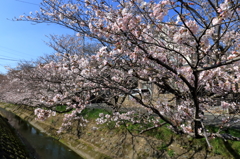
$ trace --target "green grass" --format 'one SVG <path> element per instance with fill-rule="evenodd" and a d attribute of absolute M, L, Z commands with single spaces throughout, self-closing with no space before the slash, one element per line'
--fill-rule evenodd
<path fill-rule="evenodd" d="M 84 118 L 89 119 L 94 119 L 92 120 L 99 118 L 99 114 L 101 113 L 106 114 L 110 114 L 110 112 L 104 109 L 96 109 L 92 108 L 94 109 L 90 108 L 86 108 L 81 112 L 81 116 L 82 114 Z"/>
<path fill-rule="evenodd" d="M 223 156 L 227 158 L 233 158 L 231 157 L 240 158 L 240 141 L 229 141 L 231 140 L 226 141 L 220 138 L 211 138 L 213 139 L 209 139 L 212 146 L 212 150 L 211 152 L 215 155 L 219 155 Z M 229 134 L 236 137 L 240 137 L 240 130 L 235 129 L 231 128 L 229 128 L 224 130 L 224 129 L 219 133 L 224 134 Z M 219 128 L 212 126 L 207 126 L 207 130 L 208 128 L 209 132 L 216 133 L 219 129 Z M 204 141 L 205 139 L 202 139 L 202 143 Z M 194 142 L 196 142 L 196 139 L 194 139 Z M 192 144 L 196 144 L 197 143 L 194 143 Z M 200 143 L 199 143 L 198 144 L 202 144 Z M 202 146 L 204 146 L 203 144 Z M 206 141 L 205 142 L 206 144 Z"/>
<path fill-rule="evenodd" d="M 240 142 L 238 141 L 224 141 L 223 139 L 217 138 L 216 139 L 212 139 L 210 142 L 213 148 L 213 153 L 216 154 L 221 155 L 227 157 L 235 157 L 240 158 Z"/>
<path fill-rule="evenodd" d="M 149 136 L 154 137 L 158 139 L 169 141 L 172 137 L 174 133 L 169 129 L 168 130 L 167 125 L 166 125 L 156 129 L 153 129 L 144 133 L 145 134 Z M 83 114 L 83 117 L 89 120 L 89 119 L 94 120 L 98 118 L 100 113 L 106 114 L 110 114 L 112 113 L 104 109 L 99 109 L 85 108 L 81 113 L 82 116 Z M 115 129 L 127 129 L 132 132 L 137 133 L 139 133 L 141 129 L 142 130 L 146 128 L 148 128 L 154 126 L 150 123 L 151 124 L 133 124 L 130 122 L 126 122 L 118 128 Z M 111 129 L 116 126 L 114 121 L 112 121 L 103 125 L 107 126 L 110 130 Z"/>
<path fill-rule="evenodd" d="M 208 150 L 208 146 L 205 139 L 203 138 L 199 139 L 193 138 L 191 137 L 187 139 L 186 135 L 180 135 L 174 134 L 171 130 L 166 127 L 168 126 L 164 126 L 157 129 L 154 129 L 147 132 L 145 134 L 153 137 L 164 142 L 163 143 L 162 145 L 159 145 L 158 149 L 162 151 L 166 151 L 170 157 L 172 157 L 176 154 L 172 150 L 168 148 L 168 144 L 171 140 L 171 138 L 174 138 L 174 140 L 189 140 L 189 144 L 181 146 L 185 148 L 183 149 L 187 149 L 195 151 L 205 150 L 206 151 Z M 214 155 L 220 155 L 226 158 L 240 158 L 240 141 L 224 141 L 223 139 L 217 138 L 214 138 L 210 139 L 210 144 L 211 144 L 213 148 L 210 153 Z M 220 132 L 230 134 L 237 137 L 240 137 L 240 130 L 233 129 L 230 129 Z M 216 132 L 218 129 L 214 127 L 208 127 L 209 131 L 212 132 Z"/>
<path fill-rule="evenodd" d="M 212 152 L 217 155 L 226 155 L 224 156 L 228 155 L 227 156 L 230 154 L 226 154 L 226 151 L 224 146 L 222 145 L 224 145 L 224 141 L 221 139 L 213 139 L 215 140 L 211 140 L 210 142 L 213 147 L 213 148 Z"/>
<path fill-rule="evenodd" d="M 168 126 L 164 126 L 154 129 L 151 130 L 146 132 L 145 134 L 149 136 L 155 137 L 155 138 L 160 140 L 167 141 L 172 140 L 170 139 L 174 136 L 172 135 L 176 135 L 168 128 L 166 127 Z"/>
<path fill-rule="evenodd" d="M 236 137 L 240 137 L 240 130 L 234 129 L 229 129 L 225 130 L 225 132 L 230 134 Z"/>
<path fill-rule="evenodd" d="M 174 150 L 170 149 L 168 149 L 167 152 L 170 157 L 173 157 L 175 154 Z"/>
<path fill-rule="evenodd" d="M 67 106 L 65 105 L 58 105 L 60 106 L 56 106 L 56 111 L 61 112 L 66 111 Z"/>

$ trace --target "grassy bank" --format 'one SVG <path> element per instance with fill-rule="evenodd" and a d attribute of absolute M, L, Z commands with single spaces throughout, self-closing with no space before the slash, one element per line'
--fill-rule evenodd
<path fill-rule="evenodd" d="M 82 115 L 90 121 L 86 127 L 78 127 L 78 122 L 73 123 L 73 127 L 67 131 L 60 135 L 56 133 L 57 129 L 60 127 L 63 115 L 58 113 L 56 117 L 51 117 L 43 122 L 34 120 L 33 109 L 28 107 L 1 103 L 1 106 L 13 112 L 25 120 L 29 121 L 34 126 L 44 132 L 58 139 L 72 149 L 82 156 L 89 159 L 92 158 L 96 159 L 105 158 L 119 158 L 117 159 L 126 158 L 147 158 L 151 159 L 156 158 L 191 158 L 200 159 L 204 158 L 215 159 L 219 159 L 240 158 L 240 142 L 226 141 L 219 139 L 211 139 L 210 141 L 213 146 L 213 150 L 209 150 L 204 139 L 195 139 L 188 136 L 178 136 L 165 127 L 151 130 L 140 135 L 137 130 L 138 126 L 129 124 L 127 127 L 123 126 L 115 128 L 113 123 L 101 125 L 96 125 L 95 121 L 99 114 L 100 113 L 108 113 L 110 112 L 100 109 L 87 109 L 82 112 Z M 230 130 L 231 133 L 240 134 L 237 130 Z M 64 111 L 64 106 L 57 108 Z M 93 129 L 97 127 L 99 129 Z"/>

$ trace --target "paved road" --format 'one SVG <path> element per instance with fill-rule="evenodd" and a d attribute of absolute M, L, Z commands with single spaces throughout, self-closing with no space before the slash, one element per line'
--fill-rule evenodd
<path fill-rule="evenodd" d="M 228 123 L 225 124 L 226 127 L 229 123 L 230 125 L 230 127 L 233 128 L 240 129 L 240 116 L 238 115 L 231 115 L 227 114 L 223 115 L 215 114 L 205 113 L 204 117 L 205 117 L 204 123 L 207 125 L 215 125 L 215 126 L 217 125 L 218 126 L 222 124 L 223 124 L 223 119 L 227 119 L 229 116 L 229 120 L 230 119 Z"/>

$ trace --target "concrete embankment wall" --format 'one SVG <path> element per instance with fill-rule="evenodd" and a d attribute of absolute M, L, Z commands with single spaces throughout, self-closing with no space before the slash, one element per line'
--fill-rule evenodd
<path fill-rule="evenodd" d="M 30 157 L 30 155 L 27 149 L 17 134 L 17 132 L 11 126 L 5 118 L 0 115 L 0 158 L 3 159 L 29 159 Z"/>

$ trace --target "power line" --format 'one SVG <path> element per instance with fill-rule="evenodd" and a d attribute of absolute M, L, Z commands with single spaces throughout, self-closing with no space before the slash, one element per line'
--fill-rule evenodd
<path fill-rule="evenodd" d="M 31 55 L 23 52 L 12 49 L 7 47 L 3 46 L 0 45 L 0 49 L 3 48 L 1 49 L 5 49 L 16 52 L 17 53 L 21 53 L 22 54 L 31 56 Z M 6 52 L 11 53 L 11 52 L 4 50 L 2 51 Z"/>
<path fill-rule="evenodd" d="M 8 56 L 2 55 L 1 52 L 8 53 L 6 51 L 2 51 L 0 48 L 0 57 L 2 58 L 6 58 L 13 59 L 17 60 L 19 58 Z"/>
<path fill-rule="evenodd" d="M 29 4 L 34 5 L 40 6 L 39 5 L 39 4 L 29 2 L 20 0 L 14 0 L 16 1 Z"/>
<path fill-rule="evenodd" d="M 17 54 L 13 52 L 5 50 L 3 50 L 0 48 L 0 56 L 4 57 L 5 58 L 13 58 L 11 57 L 7 57 L 3 55 L 1 55 L 1 54 L 5 54 L 12 55 L 16 57 L 16 56 L 19 57 L 23 57 L 22 54 Z"/>
<path fill-rule="evenodd" d="M 18 51 L 12 49 L 7 50 L 2 50 L 0 45 L 0 61 L 1 59 L 3 60 L 16 61 L 21 62 L 19 61 L 25 60 L 29 58 L 35 58 L 37 57 L 33 57 L 29 54 L 28 54 Z M 11 55 L 15 56 L 14 57 L 2 55 L 4 54 Z M 16 53 L 18 52 L 22 54 L 20 54 Z M 12 51 L 10 51 L 11 50 L 12 50 Z M 15 51 L 13 52 L 12 52 L 13 51 Z"/>
<path fill-rule="evenodd" d="M 16 60 L 4 58 L 0 58 L 0 60 L 4 60 L 13 61 L 18 61 L 20 60 Z"/>
<path fill-rule="evenodd" d="M 9 56 L 8 57 L 7 56 L 1 55 L 1 53 L 6 53 L 6 54 L 9 54 L 9 53 L 13 55 L 11 52 L 8 52 L 8 51 L 2 51 L 2 50 L 0 50 L 0 58 L 11 59 L 12 61 L 19 61 L 19 59 L 23 58 L 23 56 L 20 55 L 14 55 L 14 56 L 18 56 L 18 57 L 9 57 Z M 19 56 L 20 58 L 18 58 Z M 21 56 L 21 57 L 20 56 Z"/>
<path fill-rule="evenodd" d="M 0 45 L 0 47 L 10 50 L 21 53 L 24 53 L 19 51 L 3 46 Z"/>
<path fill-rule="evenodd" d="M 7 57 L 9 56 L 0 55 L 0 58 L 6 58 L 10 59 L 17 60 L 17 58 Z"/>

